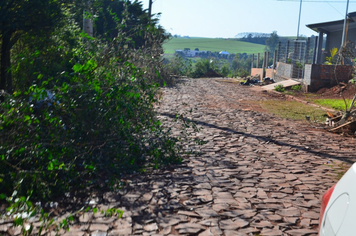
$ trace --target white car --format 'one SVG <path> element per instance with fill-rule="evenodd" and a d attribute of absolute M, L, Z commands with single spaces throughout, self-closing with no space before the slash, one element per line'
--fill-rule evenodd
<path fill-rule="evenodd" d="M 329 189 L 323 196 L 321 206 L 319 224 L 319 236 L 339 236 L 356 235 L 355 229 L 356 225 L 356 162 L 344 175 L 339 181 L 339 182 Z"/>

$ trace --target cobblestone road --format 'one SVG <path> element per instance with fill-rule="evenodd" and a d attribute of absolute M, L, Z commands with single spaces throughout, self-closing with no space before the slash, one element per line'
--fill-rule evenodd
<path fill-rule="evenodd" d="M 274 116 L 256 111 L 257 107 L 250 102 L 269 98 L 251 91 L 250 88 L 213 79 L 187 80 L 177 88 L 164 89 L 163 94 L 164 99 L 157 109 L 161 119 L 168 119 L 171 115 L 193 109 L 190 118 L 204 129 L 196 136 L 208 142 L 202 146 L 203 155 L 191 157 L 176 168 L 139 177 L 135 176 L 131 181 L 130 187 L 117 193 L 105 193 L 104 198 L 109 204 L 97 206 L 102 209 L 114 206 L 125 210 L 122 219 L 104 218 L 99 214 L 88 214 L 80 218 L 81 223 L 72 227 L 66 235 L 193 235 L 223 235 L 227 236 L 238 235 L 317 235 L 320 201 L 323 192 L 334 184 L 341 167 L 341 159 L 347 164 L 353 163 L 355 140 L 313 129 L 305 124 L 281 119 Z"/>

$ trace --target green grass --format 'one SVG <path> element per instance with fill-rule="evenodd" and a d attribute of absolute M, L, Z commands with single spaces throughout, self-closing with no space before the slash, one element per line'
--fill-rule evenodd
<path fill-rule="evenodd" d="M 310 116 L 311 120 L 314 121 L 314 120 L 323 121 L 325 120 L 325 113 L 326 112 L 321 109 L 308 105 L 294 101 L 284 101 L 269 100 L 265 101 L 258 102 L 258 103 L 261 107 L 269 112 L 274 114 L 280 117 L 289 119 L 298 120 L 306 120 L 306 116 Z"/>
<path fill-rule="evenodd" d="M 344 100 L 340 99 L 316 99 L 311 101 L 314 103 L 325 107 L 326 107 L 338 110 L 345 110 L 345 105 Z M 351 100 L 350 99 L 346 99 L 347 104 L 348 108 L 351 102 Z"/>
<path fill-rule="evenodd" d="M 221 51 L 226 51 L 230 53 L 243 53 L 252 54 L 263 53 L 265 46 L 260 44 L 256 44 L 245 42 L 243 42 L 232 39 L 224 40 L 226 39 L 208 38 L 192 38 L 173 38 L 167 42 L 163 45 L 165 54 L 174 54 L 176 50 L 187 48 L 193 50 L 198 47 L 200 51 L 210 51 L 214 52 Z"/>

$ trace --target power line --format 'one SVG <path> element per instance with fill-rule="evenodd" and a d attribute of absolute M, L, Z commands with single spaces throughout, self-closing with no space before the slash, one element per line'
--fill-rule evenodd
<path fill-rule="evenodd" d="M 342 16 L 344 15 L 339 11 L 327 1 L 323 1 L 326 3 L 336 11 Z"/>

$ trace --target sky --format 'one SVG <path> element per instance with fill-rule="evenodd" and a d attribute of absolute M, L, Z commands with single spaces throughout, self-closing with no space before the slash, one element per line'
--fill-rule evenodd
<path fill-rule="evenodd" d="M 155 14 L 160 13 L 159 22 L 167 31 L 173 35 L 177 35 L 194 37 L 223 38 L 234 38 L 238 33 L 247 32 L 271 33 L 276 30 L 279 36 L 297 36 L 300 5 L 300 0 L 195 0 L 153 0 L 152 13 Z M 305 26 L 308 24 L 318 23 L 345 19 L 347 0 L 303 0 L 302 4 L 300 22 L 299 35 L 311 36 L 318 34 Z M 348 12 L 356 12 L 356 1 L 350 1 L 348 9 Z M 148 4 L 149 0 L 140 0 L 143 4 L 144 9 L 148 8 Z"/>

